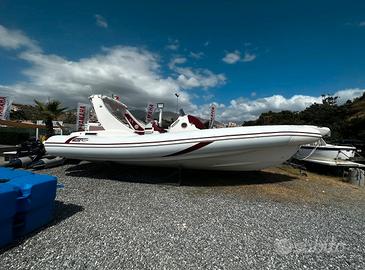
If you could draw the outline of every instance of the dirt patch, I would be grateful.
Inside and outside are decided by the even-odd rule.
[[[365,189],[353,185],[342,181],[341,177],[326,176],[306,171],[306,175],[301,174],[299,170],[293,168],[288,166],[283,166],[266,169],[260,172],[256,177],[263,176],[267,178],[261,181],[257,180],[253,183],[249,184],[242,183],[241,185],[233,186],[224,186],[224,192],[232,194],[246,196],[252,196],[257,198],[268,199],[281,202],[308,203],[319,203],[323,204],[342,203],[357,203],[365,204]],[[288,181],[278,181],[281,179],[291,179]]]

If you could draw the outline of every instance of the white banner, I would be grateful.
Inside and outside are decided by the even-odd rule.
[[[0,119],[3,120],[8,120],[10,117],[10,113],[12,105],[12,100],[8,97],[0,97]]]
[[[210,129],[213,128],[214,123],[216,115],[216,107],[213,103],[210,107],[210,120],[209,127]]]
[[[85,131],[89,120],[90,106],[89,104],[78,103],[77,111],[77,115],[76,130],[79,131]]]
[[[155,104],[151,103],[149,103],[146,109],[146,121],[144,122],[148,123],[152,121],[153,119],[153,113],[155,112],[156,108]]]

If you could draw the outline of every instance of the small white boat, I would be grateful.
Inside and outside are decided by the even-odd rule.
[[[45,141],[45,147],[48,154],[73,159],[93,161],[112,161],[125,164],[166,167],[165,166],[214,170],[244,171],[260,169],[281,164],[298,151],[300,145],[312,143],[319,140],[323,136],[329,133],[330,129],[322,127],[298,125],[256,126],[213,129],[204,129],[204,125],[195,117],[190,115],[180,116],[166,131],[154,123],[144,124],[135,119],[125,115],[126,105],[121,106],[110,99],[102,96],[92,96],[92,102],[99,121],[105,129],[104,131],[88,132],[76,132],[66,136],[54,136]]]
[[[331,166],[352,167],[364,167],[364,165],[351,161],[355,156],[356,152],[356,148],[352,146],[335,145],[326,143],[322,138],[319,141],[309,144],[301,146],[297,153],[292,158],[302,161],[318,164]]]

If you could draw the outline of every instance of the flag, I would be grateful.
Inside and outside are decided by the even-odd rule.
[[[155,104],[151,103],[150,102],[147,106],[146,111],[146,121],[144,122],[148,123],[152,121],[153,119],[153,114],[156,108]]]
[[[210,119],[209,128],[213,128],[214,123],[216,115],[216,107],[213,103],[210,107]]]
[[[0,119],[3,120],[8,120],[10,117],[10,113],[12,105],[12,100],[8,97],[0,97]]]
[[[77,111],[77,115],[76,130],[79,131],[85,131],[89,120],[90,106],[91,105],[80,103],[78,103]]]

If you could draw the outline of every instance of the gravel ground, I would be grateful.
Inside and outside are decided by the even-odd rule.
[[[20,239],[10,248],[0,251],[0,269],[7,269],[225,269],[365,269],[365,191],[332,178],[312,174],[301,176],[287,168],[276,168],[262,172],[235,174],[229,173],[184,172],[182,177],[184,186],[171,183],[178,178],[168,169],[130,168],[100,164],[84,163],[80,165],[70,165],[42,171],[59,177],[59,182],[65,185],[64,189],[58,191],[54,223],[24,239]]]

